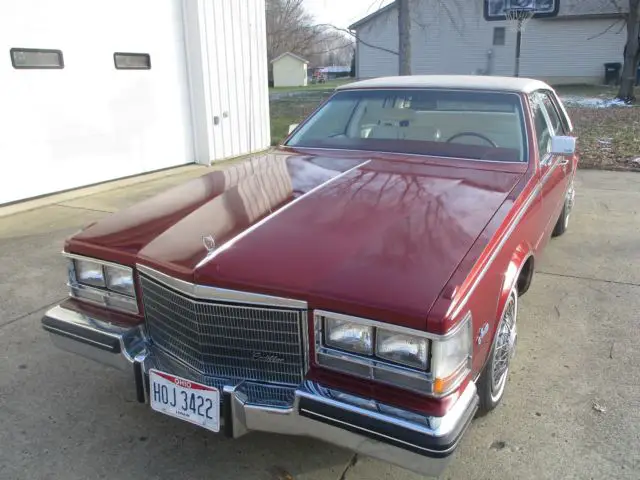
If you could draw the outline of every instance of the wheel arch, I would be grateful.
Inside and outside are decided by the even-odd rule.
[[[532,248],[527,243],[522,243],[513,252],[505,270],[504,278],[496,308],[496,315],[494,320],[490,327],[488,338],[490,347],[489,353],[483,362],[483,365],[478,374],[483,370],[490,356],[495,340],[495,336],[506,306],[507,301],[514,287],[516,288],[516,302],[518,302],[518,297],[522,294],[518,289],[518,282],[523,271],[528,277],[524,286],[526,291],[529,287],[533,273],[534,257]]]
[[[506,269],[503,283],[498,304],[498,310],[500,312],[509,295],[514,285],[517,289],[519,296],[523,295],[529,289],[532,279],[534,268],[535,260],[532,249],[529,245],[523,243],[518,246],[512,254]]]

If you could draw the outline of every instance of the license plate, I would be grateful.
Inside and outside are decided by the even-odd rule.
[[[219,432],[220,426],[220,395],[218,389],[201,384],[153,369],[149,371],[150,383],[150,403],[153,410],[172,416],[203,427],[214,432]]]

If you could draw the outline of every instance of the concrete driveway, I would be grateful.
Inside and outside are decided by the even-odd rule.
[[[161,415],[136,402],[132,377],[54,349],[39,324],[44,310],[66,296],[65,263],[59,254],[65,237],[90,222],[203,171],[188,169],[143,183],[78,198],[68,195],[55,204],[0,219],[0,479],[9,479],[265,479],[415,479],[419,476],[366,458],[353,459],[352,453],[309,439],[254,433],[233,442]],[[504,403],[494,413],[473,423],[444,479],[640,479],[640,213],[640,174],[585,171],[578,174],[576,206],[568,234],[552,241],[538,266],[531,291],[520,301],[519,346]]]

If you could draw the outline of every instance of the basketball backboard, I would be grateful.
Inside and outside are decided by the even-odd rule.
[[[559,8],[559,2],[562,0],[484,0],[484,18],[488,21],[506,20],[505,10],[509,8],[522,8],[535,10],[534,18],[545,18],[557,16]]]

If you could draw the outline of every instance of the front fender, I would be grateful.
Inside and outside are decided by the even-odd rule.
[[[506,269],[505,275],[498,302],[498,312],[501,312],[513,287],[517,284],[521,271],[525,264],[532,256],[532,249],[530,245],[524,243],[519,245],[513,253]]]

